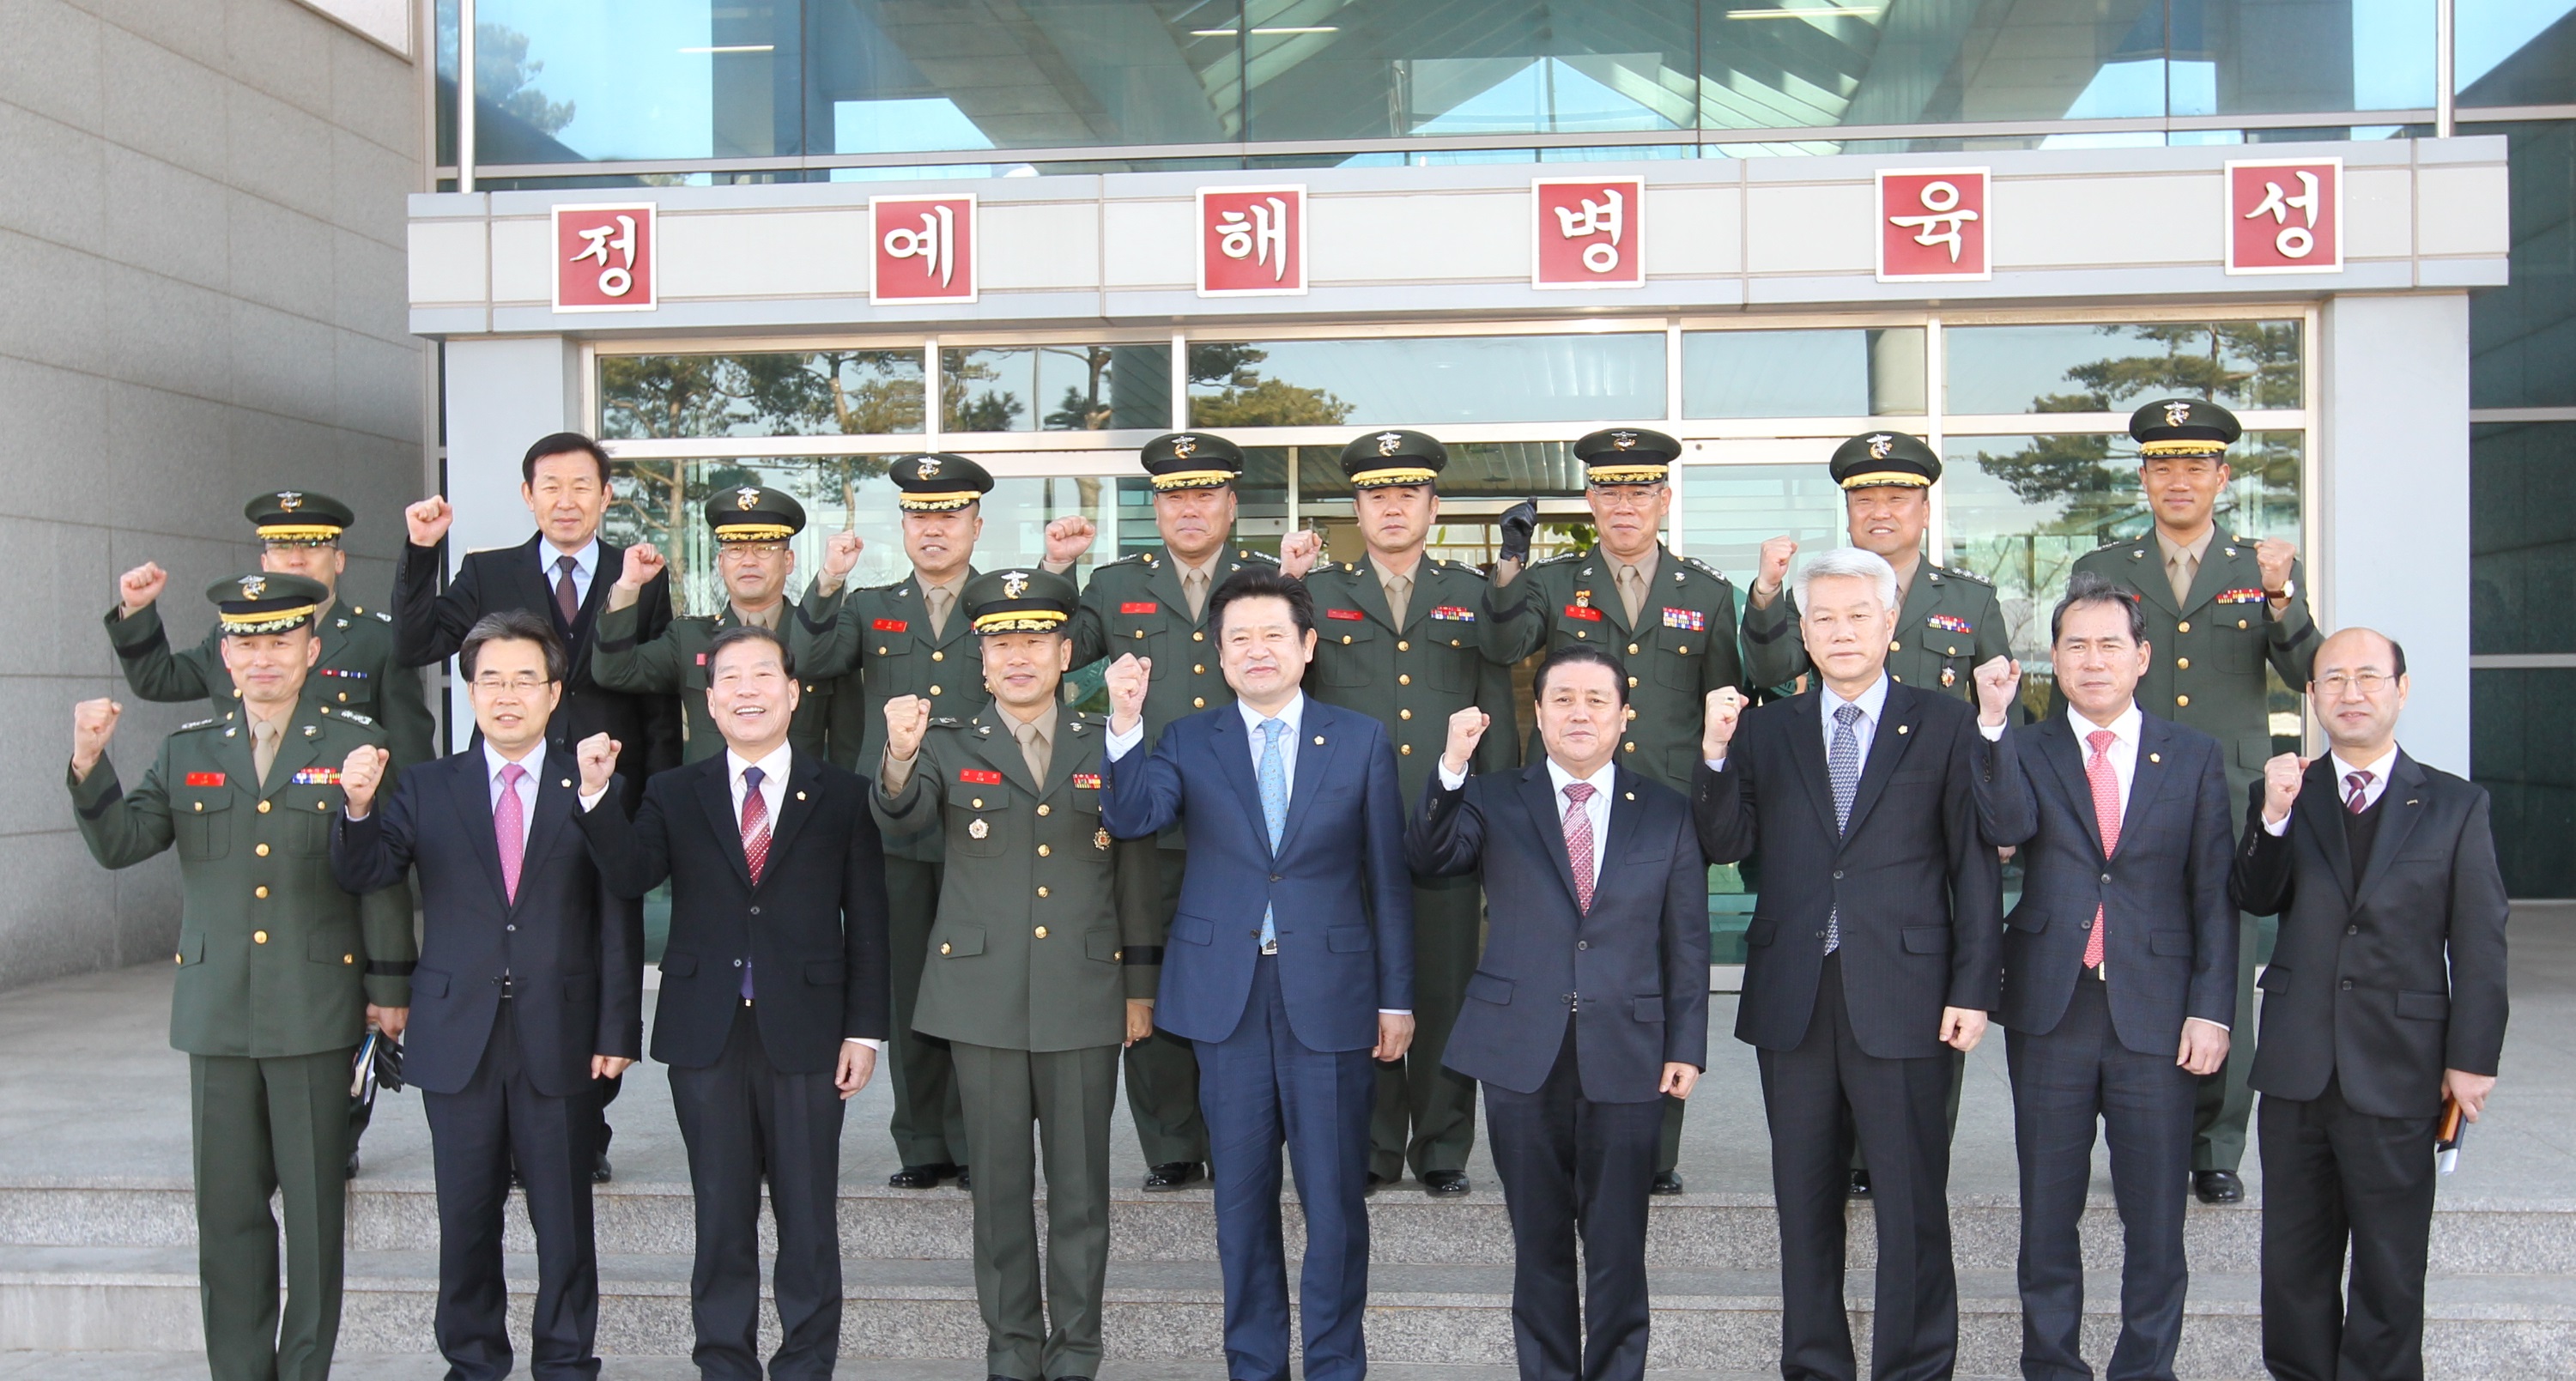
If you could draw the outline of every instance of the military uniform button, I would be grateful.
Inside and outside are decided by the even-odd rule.
[[[972,798],[971,803],[972,808],[981,809],[984,807],[984,801],[980,798]]]
[[[928,687],[928,693],[934,697],[942,693],[942,687],[936,684],[934,684]]]
[[[1687,656],[1690,651],[1689,645],[1685,644],[1677,647],[1677,654]]]
[[[1404,744],[1399,747],[1400,755],[1409,756],[1413,754],[1413,746],[1410,744]]]
[[[201,801],[192,802],[192,810],[198,813],[202,813],[204,808],[204,803]]]
[[[931,655],[931,661],[938,662],[944,661],[944,651],[938,650],[934,650]]]
[[[1892,652],[1901,651],[1903,646],[1901,641],[1891,641],[1888,649]]]
[[[1193,673],[1199,675],[1205,675],[1205,668],[1203,663],[1193,665]]]
[[[2187,707],[2190,702],[2190,697],[2186,694],[2178,694],[2176,697],[2176,702],[2177,707]]]
[[[1342,636],[1341,641],[1344,645],[1349,645],[1354,641],[1351,635],[1346,634]]]
[[[1635,643],[1630,643],[1627,648],[1628,655],[1638,655],[1640,651],[1640,646]]]
[[[317,799],[314,804],[317,811],[329,811],[331,803],[326,799]]]
[[[1041,925],[1034,928],[1034,937],[1041,940],[1045,939],[1048,935],[1048,930],[1046,926]]]
[[[1203,630],[1192,632],[1192,641],[1199,641],[1203,642],[1205,639],[1205,634]]]
[[[2186,657],[2176,659],[2176,668],[2179,670],[2188,670],[2190,666],[2190,660]]]
[[[259,813],[269,813],[271,809],[271,802],[263,800],[258,802],[256,808]]]
[[[1036,807],[1036,814],[1041,817],[1048,816],[1051,812],[1051,806],[1042,803]]]
[[[2247,620],[2240,619],[2237,626],[2241,630],[2247,629],[2250,626]]]
[[[337,694],[337,699],[344,704],[347,700],[347,693],[344,691]]]
[[[1636,750],[1636,744],[1632,741],[1623,744],[1623,750],[1632,753]]]
[[[2191,623],[2187,620],[2183,620],[2178,623],[2176,632],[2186,634],[2191,631]]]
[[[1399,652],[1409,651],[1410,646],[1409,641],[1400,639],[1396,645]]]
[[[253,935],[254,943],[262,945],[268,943],[268,933],[264,930],[256,930]]]
[[[184,954],[174,954],[174,963],[184,965]]]
[[[1040,857],[1046,857],[1051,856],[1051,847],[1043,843],[1037,847],[1037,852]]]
[[[1639,678],[1633,675],[1626,678],[1628,687],[1635,688],[1639,686]]]
[[[948,943],[943,942],[940,947],[940,952],[943,956],[948,955],[952,952],[952,946]]]
[[[876,649],[877,655],[886,655],[889,651],[888,647],[881,645]]]
[[[266,899],[269,895],[269,888],[265,885],[260,885],[255,888],[254,894],[256,899]]]
[[[1050,895],[1049,890],[1046,886],[1041,885],[1036,890],[1036,896],[1042,899],[1046,898]],[[1041,931],[1041,938],[1043,938],[1043,931]]]
[[[1412,712],[1409,708],[1399,710],[1399,719],[1408,721],[1413,717]]]
[[[1133,631],[1133,637],[1138,640],[1142,640],[1146,635],[1146,631],[1140,628]]]
[[[354,964],[354,953],[344,953],[343,961],[345,966]]]
[[[1398,680],[1399,686],[1409,686],[1410,682],[1410,678],[1409,674],[1399,674]]]
[[[1192,702],[1194,708],[1200,709],[1204,709],[1206,703],[1203,697],[1194,697]]]
[[[270,847],[267,843],[261,842],[255,846],[254,852],[256,856],[265,857],[269,855],[270,851]]]
[[[1123,950],[1113,951],[1113,961],[1123,961]]]

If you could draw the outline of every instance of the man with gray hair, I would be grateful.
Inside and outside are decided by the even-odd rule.
[[[1844,1305],[1844,1212],[1854,1135],[1873,1173],[1878,1252],[1872,1370],[1884,1377],[1948,1377],[1957,1357],[1957,1297],[1946,1204],[1950,1052],[1973,1049],[1999,996],[2000,864],[1979,831],[1974,800],[1975,711],[1954,696],[1890,681],[1884,665],[1898,615],[1894,571],[1879,555],[1849,547],[1810,558],[1795,579],[1802,638],[1818,676],[1811,690],[1749,711],[1731,687],[1707,695],[1693,814],[1709,862],[1761,859],[1736,1036],[1755,1047],[1768,1115],[1782,1260],[1784,1376],[1851,1379],[1857,1371]]]

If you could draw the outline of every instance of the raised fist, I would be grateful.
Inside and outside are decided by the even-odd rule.
[[[1320,558],[1323,546],[1322,534],[1310,529],[1299,529],[1283,536],[1280,549],[1281,572],[1292,578],[1303,579],[1313,568]]]
[[[1705,696],[1702,750],[1704,759],[1715,762],[1724,758],[1747,700],[1735,687],[1721,686]]]
[[[575,749],[580,770],[581,794],[586,796],[595,795],[606,789],[615,773],[622,744],[605,733],[598,733],[581,740]]]
[[[1991,726],[2005,723],[2011,707],[2018,698],[2022,672],[2017,660],[2000,655],[1974,667],[1972,674],[1980,710],[1980,722]]]
[[[345,760],[341,772],[341,784],[348,816],[353,820],[368,815],[390,757],[389,751],[381,747],[362,745],[352,750]]]
[[[1087,516],[1075,514],[1057,517],[1049,522],[1044,531],[1044,564],[1050,569],[1059,571],[1070,566],[1092,546],[1096,535],[1095,526]]]
[[[2282,754],[2271,758],[2264,765],[2263,817],[2267,823],[2277,824],[2288,816],[2301,789],[2308,761],[2294,754]]]
[[[1123,734],[1134,728],[1141,718],[1150,676],[1151,660],[1126,653],[1112,663],[1105,672],[1104,679],[1111,706],[1111,727],[1114,732]]]
[[[2267,538],[2256,541],[2255,548],[2262,588],[2269,594],[2287,590],[2292,577],[2292,569],[2298,553],[2295,543]]]
[[[847,577],[857,564],[865,545],[864,539],[853,531],[830,533],[824,539],[823,572],[837,582]]]
[[[1792,560],[1800,547],[1793,538],[1783,535],[1764,541],[1760,547],[1757,572],[1753,584],[1753,593],[1767,601],[1778,594],[1785,585]]]
[[[128,617],[153,604],[167,585],[168,575],[157,563],[147,562],[121,575],[119,582],[120,614]]]
[[[442,496],[433,496],[408,506],[404,514],[409,542],[414,546],[431,547],[443,540],[453,522],[453,509]]]
[[[1478,743],[1490,725],[1490,715],[1478,708],[1470,705],[1455,712],[1449,720],[1446,745],[1442,758],[1442,767],[1451,773],[1464,773]]]
[[[625,549],[621,572],[615,584],[629,590],[639,590],[664,571],[667,563],[656,547],[649,543],[638,543]]]
[[[916,756],[925,736],[931,716],[931,707],[926,699],[911,694],[890,698],[883,707],[888,734],[886,751],[891,761],[908,762]]]
[[[85,776],[103,753],[113,733],[122,709],[120,704],[108,698],[99,698],[76,703],[74,717],[74,739],[72,765],[78,775]]]
[[[1537,520],[1537,506],[1534,500],[1525,500],[1505,511],[1499,523],[1500,535],[1498,558],[1502,562],[1523,563],[1527,562]]]

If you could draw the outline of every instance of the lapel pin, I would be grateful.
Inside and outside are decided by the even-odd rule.
[[[569,789],[574,785],[572,779],[563,779],[560,783],[561,787]]]
[[[1904,735],[1910,732],[1910,726],[1901,724],[1897,727],[1897,731],[1900,735]]]
[[[1326,741],[1323,735],[1319,735],[1314,738],[1313,743],[1318,746],[1324,745]]]
[[[2149,760],[2151,764],[2160,764],[2161,758],[2160,753],[2149,753]]]
[[[2418,804],[2418,800],[2410,798],[2406,803],[2407,805],[2412,806]]]
[[[807,799],[807,793],[803,791],[796,792],[796,800],[803,801]]]
[[[1624,794],[1624,799],[1631,801],[1636,799],[1634,792],[1628,792]]]

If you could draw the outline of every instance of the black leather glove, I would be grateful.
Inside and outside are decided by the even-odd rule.
[[[1526,564],[1537,520],[1537,506],[1534,500],[1525,500],[1506,511],[1500,521],[1499,560]]]

